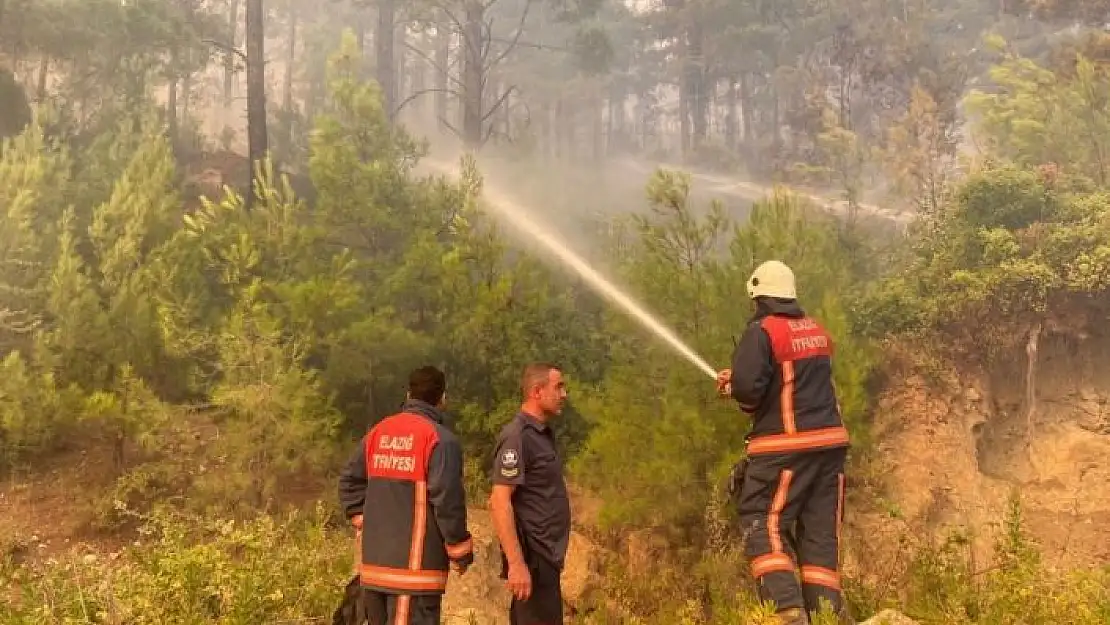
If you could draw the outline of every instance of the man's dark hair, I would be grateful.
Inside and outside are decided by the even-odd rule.
[[[409,393],[412,399],[417,399],[435,405],[441,401],[446,389],[445,374],[435,367],[430,365],[416,369],[409,374]]]
[[[555,364],[547,362],[535,362],[525,365],[521,378],[521,391],[525,397],[533,386],[546,383],[552,370],[561,370],[561,368]]]

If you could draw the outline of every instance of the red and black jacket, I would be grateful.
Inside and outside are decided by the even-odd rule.
[[[761,298],[757,302],[757,311],[738,344],[732,358],[732,395],[743,411],[754,416],[746,454],[753,455],[801,452],[848,446],[849,438],[840,413],[834,387],[832,371],[833,340],[821,325],[802,311],[796,302]]]
[[[462,450],[457,438],[443,424],[443,413],[425,402],[413,400],[405,403],[400,412],[379,422],[366,435],[342,472],[339,483],[340,502],[348,519],[362,514],[360,579],[364,587],[382,592],[398,594],[442,594],[446,588],[450,562],[455,561],[468,566],[473,560],[471,535],[468,530],[465,492],[462,479]]]

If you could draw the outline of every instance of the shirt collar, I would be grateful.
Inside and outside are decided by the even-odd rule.
[[[416,399],[409,399],[402,404],[401,411],[411,413],[418,414],[426,417],[439,424],[444,424],[445,420],[445,416],[443,412],[434,406],[424,401]]]
[[[516,417],[521,420],[524,424],[533,428],[541,432],[545,432],[549,430],[549,425],[540,421],[534,416],[524,411],[519,411]]]

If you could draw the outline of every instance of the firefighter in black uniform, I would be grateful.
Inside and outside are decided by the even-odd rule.
[[[766,261],[753,272],[746,287],[757,308],[734,352],[731,367],[717,374],[720,394],[734,398],[753,421],[739,481],[738,512],[746,540],[746,553],[762,599],[775,601],[782,623],[806,623],[806,612],[815,612],[824,598],[844,620],[850,620],[842,604],[839,568],[839,546],[845,494],[845,466],[849,437],[841,417],[832,377],[833,340],[821,325],[804,313],[797,303],[793,271],[779,261]],[[800,588],[795,575],[798,567],[802,576]]]
[[[535,363],[525,367],[521,383],[524,399],[520,412],[502,429],[497,442],[492,472],[493,487],[490,498],[490,506],[502,552],[502,575],[511,593],[510,625],[563,625],[563,606],[561,576],[569,543],[571,514],[562,461],[558,453],[549,422],[561,412],[567,393],[560,370],[553,364]]]
[[[359,570],[366,616],[370,625],[439,625],[442,597],[447,585],[449,567],[462,574],[473,561],[472,538],[468,529],[461,446],[457,438],[444,425],[445,374],[429,366],[411,372],[408,397],[400,412],[379,422],[365,435],[343,471],[339,481],[339,497],[347,518],[361,531],[361,564]]]

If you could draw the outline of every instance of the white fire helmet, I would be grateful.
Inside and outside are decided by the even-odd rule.
[[[763,263],[757,267],[748,280],[747,287],[749,297],[753,299],[760,297],[769,297],[785,299],[796,299],[795,280],[792,270],[782,262],[775,260],[771,260]]]

